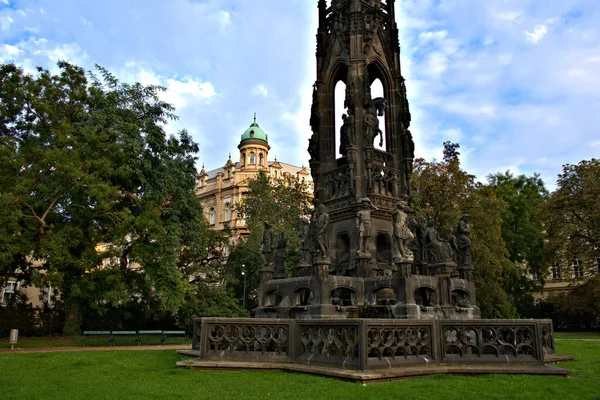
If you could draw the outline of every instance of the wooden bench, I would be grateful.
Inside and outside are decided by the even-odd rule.
[[[167,340],[178,340],[183,341],[187,344],[188,339],[187,335],[185,331],[162,331],[162,335],[161,344],[166,346]]]
[[[95,337],[100,336],[104,337],[101,339],[107,339],[108,341],[109,346],[112,345],[113,339],[113,335],[112,337],[111,331],[84,331],[83,334],[83,346],[87,345],[86,344],[86,340],[90,340],[93,339],[89,337]]]
[[[133,337],[135,340],[136,344],[140,345],[139,344],[139,339],[138,332],[136,331],[111,331],[112,339],[112,345],[115,345],[117,337]]]
[[[163,341],[163,331],[161,330],[141,330],[139,331],[138,332],[138,344],[141,344],[143,337],[154,336],[154,337],[158,337],[162,345]]]

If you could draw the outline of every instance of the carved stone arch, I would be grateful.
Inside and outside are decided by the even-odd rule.
[[[367,68],[369,79],[369,86],[372,85],[375,80],[378,79],[382,82],[384,93],[391,95],[393,78],[390,75],[388,69],[383,62],[380,57],[376,56],[372,56],[367,59]],[[386,96],[385,96],[388,101],[391,100]]]
[[[378,285],[368,294],[367,298],[367,302],[371,305],[392,305],[396,304],[397,300],[397,289],[390,285]]]
[[[327,92],[332,93],[335,89],[336,85],[340,80],[347,84],[348,69],[349,67],[345,58],[339,57],[330,63],[330,65],[326,72],[325,77],[325,87]]]
[[[439,305],[440,298],[437,289],[429,285],[422,284],[414,290],[415,301],[417,305],[431,307]]]
[[[340,285],[342,286],[337,286],[331,290],[330,295],[332,305],[341,306],[352,306],[356,305],[357,289],[344,285]]]
[[[300,306],[306,306],[312,304],[314,297],[314,292],[310,287],[306,286],[300,286],[295,288],[293,292],[294,294],[293,305]]]

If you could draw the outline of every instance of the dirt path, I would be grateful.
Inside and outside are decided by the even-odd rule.
[[[191,344],[189,345],[166,345],[142,346],[144,345],[136,346],[116,346],[110,347],[106,346],[70,347],[50,347],[28,348],[14,348],[16,349],[4,348],[0,349],[0,353],[19,354],[23,353],[46,352],[69,352],[92,351],[121,351],[144,350],[170,350],[191,349]]]

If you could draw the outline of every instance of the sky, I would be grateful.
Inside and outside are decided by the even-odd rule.
[[[32,73],[36,65],[55,70],[57,60],[67,60],[92,71],[97,63],[124,81],[166,86],[163,98],[175,106],[180,119],[167,127],[168,133],[186,129],[199,144],[198,168],[214,169],[224,165],[230,153],[236,161],[240,137],[257,112],[257,122],[269,136],[270,158],[300,166],[309,164],[307,151],[312,85],[316,78],[315,37],[317,26],[317,0],[0,0],[0,63],[14,62]],[[400,36],[402,72],[406,80],[417,157],[441,160],[443,141],[459,142],[463,168],[484,181],[487,175],[508,170],[516,174],[540,173],[548,188],[553,189],[562,165],[600,156],[600,0],[396,0],[396,10]]]

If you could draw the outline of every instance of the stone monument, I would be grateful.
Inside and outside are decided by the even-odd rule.
[[[302,259],[297,277],[287,278],[281,264],[285,254],[284,238],[277,240],[266,222],[261,249],[263,263],[255,319],[203,319],[197,321],[193,344],[199,355],[198,363],[214,360],[239,360],[334,366],[343,369],[366,370],[422,365],[482,363],[544,366],[544,354],[554,353],[551,321],[519,320],[503,321],[481,320],[476,300],[468,214],[461,217],[456,233],[441,237],[432,220],[415,219],[410,203],[410,183],[414,154],[414,143],[409,128],[411,120],[404,79],[401,72],[394,0],[331,0],[318,0],[319,25],[317,33],[317,79],[313,86],[310,125],[313,132],[307,145],[315,188],[314,208],[309,220],[302,222]],[[334,122],[335,86],[340,80],[346,84],[343,122],[338,138]],[[372,98],[371,85],[376,78],[383,84],[384,97]],[[336,159],[336,149],[342,156]]]

